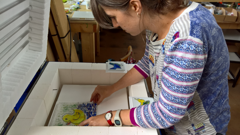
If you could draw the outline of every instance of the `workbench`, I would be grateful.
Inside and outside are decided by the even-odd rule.
[[[72,19],[72,17],[75,11],[74,10],[71,14],[67,14],[70,19],[70,23],[71,27],[72,36],[74,36],[74,34],[81,33],[82,52],[83,62],[95,62],[95,58],[96,54],[98,57],[100,54],[100,31],[98,23],[94,20],[80,20]],[[80,9],[76,10],[79,11],[87,11],[91,12],[91,10],[90,9],[86,9],[86,6],[84,5],[80,5]]]

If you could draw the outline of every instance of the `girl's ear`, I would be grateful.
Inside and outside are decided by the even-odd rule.
[[[140,15],[142,11],[142,6],[140,0],[130,0],[129,5],[130,5],[130,9],[134,12],[137,14],[135,15],[139,14]]]

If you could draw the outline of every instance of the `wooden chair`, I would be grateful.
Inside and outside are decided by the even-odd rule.
[[[232,30],[226,29],[228,30],[223,30],[224,36],[226,41],[228,45],[229,55],[230,61],[230,65],[231,63],[235,63],[239,64],[238,68],[237,66],[237,72],[236,70],[235,75],[229,68],[229,75],[230,81],[233,81],[233,83],[232,87],[235,87],[239,79],[240,75],[240,55],[239,56],[240,52],[240,31],[238,30]]]

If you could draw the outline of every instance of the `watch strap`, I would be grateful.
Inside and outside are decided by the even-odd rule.
[[[110,126],[114,126],[114,125],[111,120],[111,118],[110,119],[106,119],[106,116],[105,118],[107,121],[109,125]],[[109,111],[105,114],[110,113],[111,113],[111,117],[112,117],[112,111]]]
[[[121,109],[119,111],[118,109],[115,115],[114,120],[115,126],[122,126],[122,122],[120,117],[120,113]]]

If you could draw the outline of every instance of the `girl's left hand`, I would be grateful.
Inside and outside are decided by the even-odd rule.
[[[93,126],[109,126],[109,125],[106,119],[105,118],[105,113],[100,115],[99,115],[92,117],[91,117],[88,119],[80,123],[79,126],[86,126],[84,125]]]

